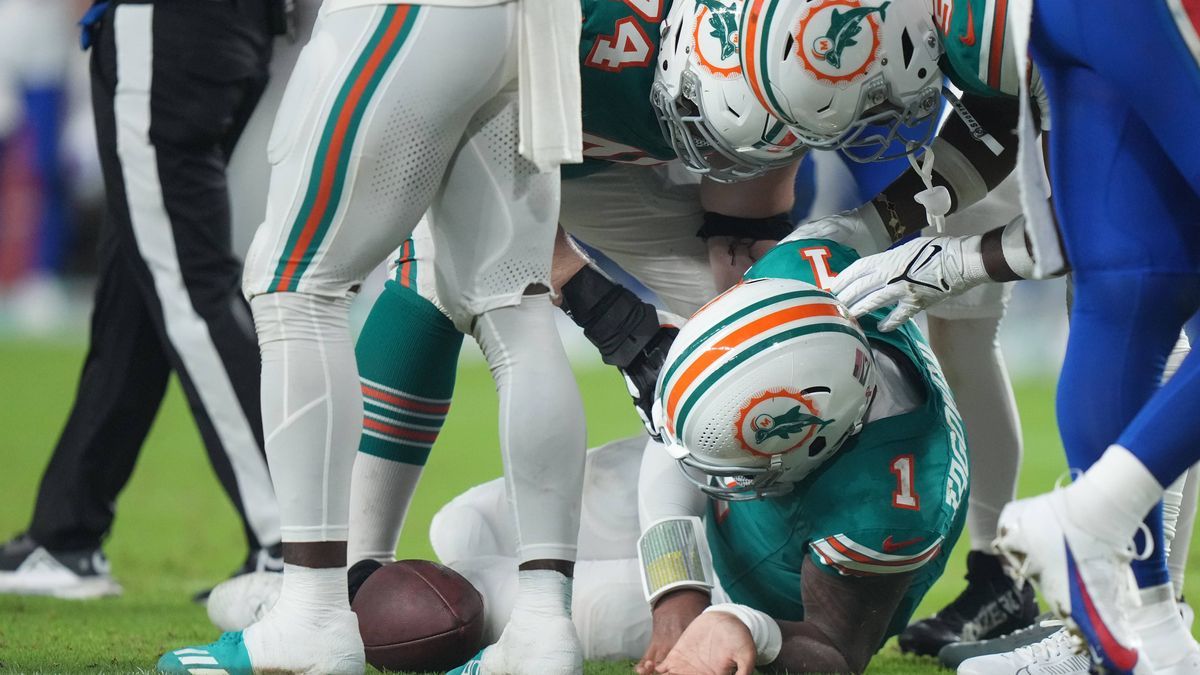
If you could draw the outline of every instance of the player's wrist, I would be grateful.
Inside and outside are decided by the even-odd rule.
[[[991,280],[982,253],[982,236],[978,235],[956,238],[959,251],[959,262],[961,278],[960,290],[965,290]]]
[[[778,623],[771,617],[765,613],[745,605],[730,603],[723,603],[708,607],[703,613],[716,612],[722,612],[732,615],[747,627],[754,642],[756,653],[756,665],[763,665],[773,662],[778,656],[782,648],[782,632]]]

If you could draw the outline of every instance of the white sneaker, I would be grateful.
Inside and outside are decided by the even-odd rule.
[[[1019,576],[1027,577],[1037,583],[1045,599],[1054,612],[1067,619],[1069,628],[1080,633],[1087,641],[1097,662],[1111,672],[1148,672],[1146,660],[1140,658],[1139,641],[1128,620],[1125,608],[1136,606],[1136,598],[1129,566],[1132,554],[1128,547],[1119,547],[1096,537],[1075,526],[1066,515],[1063,491],[1057,490],[1051,493],[1009,503],[1001,513],[995,545]]]
[[[1056,632],[1036,643],[1018,648],[1010,652],[975,657],[966,660],[959,665],[957,672],[962,675],[1084,675],[1090,672],[1092,662],[1084,642],[1062,627]]]
[[[281,572],[252,572],[233,577],[219,584],[211,590],[206,603],[207,613],[213,624],[222,631],[234,631],[241,630],[262,619],[274,606],[279,596],[283,581]]]
[[[574,624],[569,617],[540,615],[526,609],[516,608],[513,612],[508,623],[496,644],[489,647],[482,653],[480,672],[489,675],[581,675],[583,671],[583,649]]]
[[[108,562],[100,549],[52,553],[40,545],[27,535],[21,535],[0,546],[0,594],[43,595],[66,599],[90,599],[121,594],[123,590],[111,575]]]

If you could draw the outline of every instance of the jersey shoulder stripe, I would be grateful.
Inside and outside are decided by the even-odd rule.
[[[844,576],[867,576],[903,573],[918,569],[938,555],[945,537],[939,535],[925,548],[914,554],[895,555],[882,552],[861,543],[844,534],[838,534],[809,542],[810,548],[824,564],[836,570]]]

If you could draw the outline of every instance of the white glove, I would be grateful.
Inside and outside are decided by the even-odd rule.
[[[885,250],[892,242],[874,206],[869,203],[858,208],[807,222],[798,226],[784,241],[792,241],[800,239],[828,239],[853,249],[865,256]]]
[[[920,237],[888,251],[859,259],[837,275],[832,290],[855,316],[861,316],[884,306],[895,304],[895,308],[879,326],[882,331],[893,330],[924,309],[990,280],[984,266],[980,250],[981,235],[962,237]]]

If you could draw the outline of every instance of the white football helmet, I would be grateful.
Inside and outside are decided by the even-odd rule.
[[[661,432],[669,452],[683,465],[684,473],[709,494],[728,501],[782,495],[833,455],[860,428],[875,391],[876,370],[871,350],[862,329],[833,295],[801,281],[785,279],[759,279],[741,283],[705,306],[683,327],[671,347],[659,379],[657,391]]]
[[[943,75],[937,63],[943,47],[933,19],[929,0],[746,0],[740,23],[741,36],[740,55],[748,83],[763,106],[791,126],[806,144],[819,149],[842,149],[852,160],[869,161],[910,153],[927,144],[936,124],[919,124],[940,111],[940,92]],[[902,141],[903,153],[888,152],[896,140]]]
[[[808,151],[786,124],[771,116],[758,102],[742,74],[738,53],[738,20],[743,0],[677,0],[661,25],[659,55],[651,98],[664,135],[688,169],[722,182],[743,180],[794,162]]]

